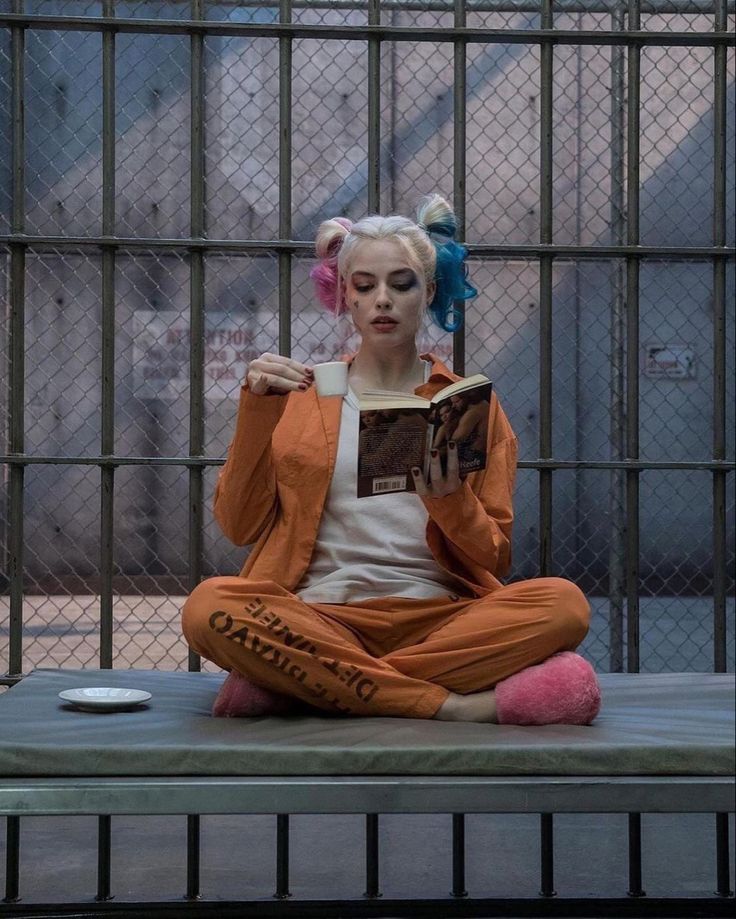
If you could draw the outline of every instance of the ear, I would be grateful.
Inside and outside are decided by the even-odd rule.
[[[436,291],[436,282],[433,280],[427,283],[426,288],[427,304],[430,304],[434,298]]]

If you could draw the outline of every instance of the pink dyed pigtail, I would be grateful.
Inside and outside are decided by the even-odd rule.
[[[348,218],[336,217],[322,223],[317,234],[315,249],[319,261],[309,274],[313,281],[318,299],[325,307],[337,317],[347,311],[342,284],[338,268],[338,258],[341,247],[353,224]]]

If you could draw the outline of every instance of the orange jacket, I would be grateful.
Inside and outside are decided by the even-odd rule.
[[[234,437],[215,489],[215,516],[225,535],[237,545],[255,543],[241,573],[243,577],[271,580],[293,591],[309,566],[336,458],[342,397],[319,397],[313,385],[305,392],[259,396],[251,394],[246,384],[242,389]],[[421,497],[429,514],[425,537],[433,556],[443,568],[461,579],[475,596],[483,596],[499,586],[510,565],[510,542],[513,516],[512,494],[516,470],[517,440],[494,392],[491,397],[487,469],[468,475],[456,492],[440,498]],[[414,391],[427,399],[449,383],[460,379],[430,352],[421,356],[433,361],[430,379]],[[353,355],[342,359],[352,362]]]

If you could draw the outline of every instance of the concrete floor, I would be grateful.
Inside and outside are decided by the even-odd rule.
[[[96,893],[96,818],[23,818],[21,835],[21,893],[24,903],[90,901]],[[365,888],[364,816],[292,816],[290,824],[290,889],[294,898],[360,898]],[[201,894],[206,899],[270,899],[275,889],[275,816],[202,817],[201,830]],[[181,899],[186,887],[186,818],[120,817],[112,820],[112,889],[117,901]],[[466,822],[466,884],[470,897],[536,897],[540,886],[539,817],[512,815],[468,815]],[[564,815],[555,817],[555,886],[559,897],[626,896],[628,865],[627,817],[615,815]],[[380,888],[384,897],[446,898],[451,888],[451,816],[389,815],[380,817]],[[711,815],[643,815],[643,884],[649,896],[710,896],[715,888],[715,818]],[[711,603],[703,598],[659,598],[641,600],[642,670],[712,670]],[[29,598],[27,661],[29,666],[96,667],[96,598]],[[179,599],[122,597],[116,609],[116,666],[178,668],[187,655],[177,629]],[[602,670],[607,670],[608,604],[604,598],[593,598],[593,625],[581,651]],[[734,669],[733,637],[734,602],[729,600],[729,669]],[[4,833],[0,842],[0,890],[4,890]],[[0,664],[4,665],[5,646],[0,632]],[[734,829],[732,820],[730,834],[733,864]]]

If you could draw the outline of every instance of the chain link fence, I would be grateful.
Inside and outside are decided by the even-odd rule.
[[[215,479],[232,432],[239,387],[250,359],[283,343],[286,318],[292,354],[303,361],[329,360],[357,346],[348,326],[319,312],[310,285],[311,241],[320,220],[340,214],[357,219],[370,209],[372,170],[378,169],[381,211],[412,214],[422,194],[457,190],[457,105],[464,105],[465,194],[461,202],[473,282],[482,293],[467,309],[461,370],[489,374],[521,442],[512,580],[551,573],[574,579],[591,596],[595,624],[583,650],[601,670],[625,668],[627,614],[641,619],[637,666],[644,670],[711,670],[724,619],[733,628],[734,262],[716,258],[711,248],[719,225],[716,168],[725,169],[726,202],[734,198],[734,52],[712,41],[716,22],[711,3],[651,2],[641,10],[641,29],[655,39],[641,46],[637,146],[629,135],[626,43],[563,40],[552,46],[551,85],[544,75],[539,7],[515,1],[464,3],[468,28],[499,31],[466,45],[464,101],[457,103],[455,46],[433,30],[453,30],[455,9],[452,2],[382,2],[378,13],[385,30],[376,67],[368,61],[368,2],[292,3],[291,22],[314,29],[292,34],[290,92],[285,90],[278,34],[236,29],[279,23],[278,3],[5,2],[0,12],[35,17],[34,22],[0,19],[0,337],[0,366],[10,383],[0,397],[4,487],[0,525],[8,593],[0,598],[0,668],[17,677],[11,645],[22,627],[21,667],[95,667],[103,658],[100,608],[106,597],[113,614],[111,661],[115,667],[187,668],[187,650],[179,630],[179,608],[195,577],[238,571],[245,555],[220,536],[210,512]],[[594,251],[626,244],[632,174],[638,195],[639,245],[651,248],[638,264],[636,381],[623,325],[634,306],[627,296],[625,254]],[[625,7],[615,2],[556,3],[552,26],[575,36],[626,29]],[[201,179],[204,188],[203,343],[193,352],[192,190]],[[199,369],[203,374],[203,521],[192,536],[191,415]],[[100,249],[107,193],[112,203],[113,374],[105,363],[105,255]],[[279,116],[286,97],[290,103],[290,247],[282,244]],[[112,532],[101,529],[105,425],[105,392],[114,398]],[[199,15],[213,27],[202,37],[204,79],[199,101],[192,83],[192,37],[175,26]],[[22,501],[22,598],[12,614],[13,488]],[[112,77],[105,78],[103,27],[84,28],[76,21],[111,15],[134,25],[115,34]],[[638,607],[627,604],[623,569],[631,530],[638,534]],[[546,287],[538,249],[545,232],[545,195],[551,202],[552,280]],[[458,342],[427,325],[423,345],[451,363]],[[625,507],[625,456],[638,462],[638,514]],[[638,456],[627,452],[628,395],[636,385]],[[191,147],[200,110],[205,171],[198,177]],[[553,460],[550,515],[545,513],[540,459]],[[546,393],[551,385],[551,453],[541,447]],[[20,148],[15,130],[13,98],[23,100],[25,122]],[[542,179],[546,124],[551,126],[551,173]],[[716,163],[714,139],[725,106],[725,147]],[[22,201],[18,197],[12,149],[22,150]],[[726,207],[724,245],[734,247],[734,214]],[[111,576],[100,573],[106,537],[111,539]],[[380,163],[370,163],[371,137],[380,137]],[[113,121],[105,120],[105,86],[111,87]],[[25,363],[22,386],[12,372],[21,354]],[[283,252],[289,253],[290,281],[284,286]],[[725,386],[725,422],[719,412],[719,386]],[[113,150],[111,190],[104,150]],[[550,355],[549,378],[539,373],[545,352]],[[20,30],[24,76],[17,77]],[[542,336],[547,308],[552,332]],[[723,106],[716,86],[726,78]],[[725,25],[734,28],[733,3]]]

